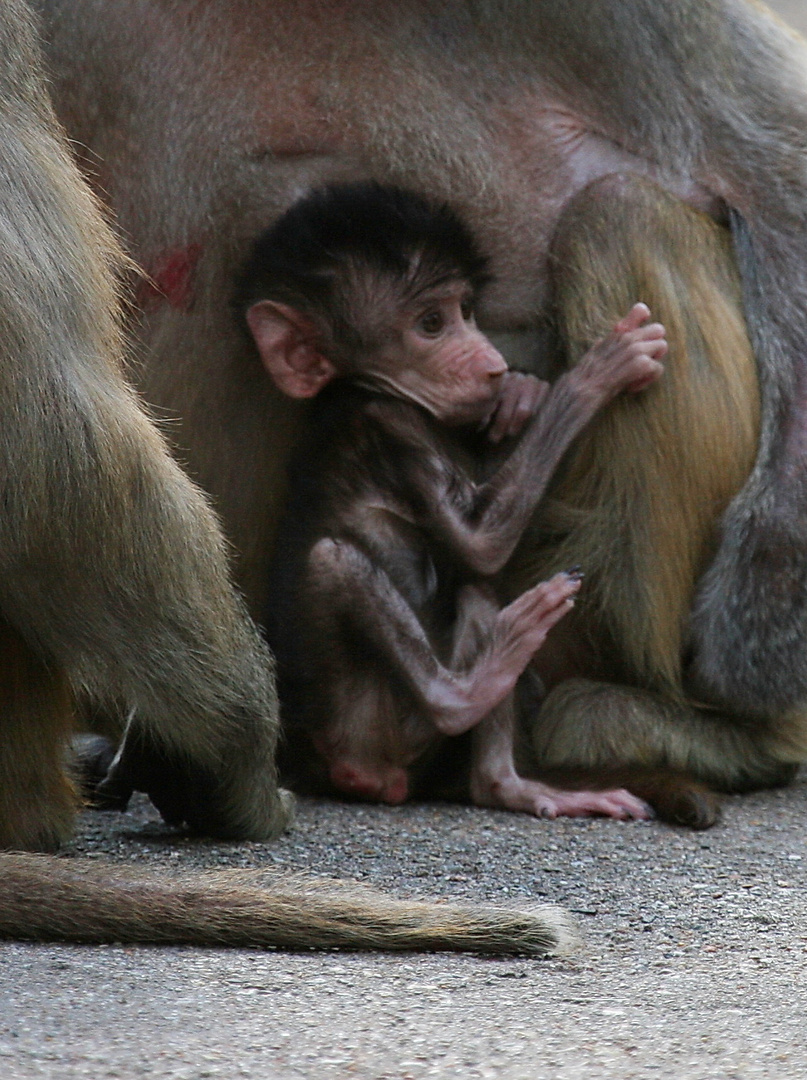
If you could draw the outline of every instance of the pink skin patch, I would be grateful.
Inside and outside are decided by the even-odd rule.
[[[408,794],[408,779],[406,770],[392,766],[382,771],[375,769],[365,769],[361,766],[352,764],[346,761],[332,763],[330,770],[331,781],[340,790],[348,794],[393,805],[398,805],[406,801]]]
[[[194,297],[193,288],[195,271],[203,250],[201,244],[195,243],[183,249],[165,252],[158,255],[146,269],[148,277],[140,282],[136,294],[137,303],[144,311],[166,302],[177,310],[186,311],[190,310]]]

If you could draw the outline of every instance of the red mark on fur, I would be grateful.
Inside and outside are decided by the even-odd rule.
[[[189,311],[193,301],[194,274],[202,252],[202,245],[195,243],[185,248],[160,254],[147,269],[148,278],[141,282],[137,291],[137,302],[145,310],[153,307],[162,302],[166,302],[176,310]]]

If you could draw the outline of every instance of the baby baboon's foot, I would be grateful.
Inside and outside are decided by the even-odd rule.
[[[604,816],[624,820],[647,820],[654,817],[651,807],[646,803],[625,789],[614,789],[599,791],[566,791],[548,788],[548,798],[554,805],[554,811],[542,814],[547,817],[568,816],[572,817],[591,816]]]
[[[472,789],[474,802],[478,804],[532,814],[543,818],[604,816],[624,820],[646,820],[653,817],[653,812],[648,805],[625,789],[614,789],[602,791],[568,791],[552,787],[543,783],[514,776],[508,779],[474,783]]]

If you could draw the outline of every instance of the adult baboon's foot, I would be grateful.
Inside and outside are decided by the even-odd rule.
[[[241,770],[234,764],[228,771],[219,764],[216,772],[185,755],[176,753],[145,731],[130,724],[106,776],[95,789],[97,799],[116,801],[127,797],[134,790],[147,794],[168,825],[185,825],[199,833],[224,839],[272,839],[287,824],[292,812],[292,800],[289,793],[277,789],[267,766],[265,778],[260,769],[251,771],[247,762]]]
[[[91,809],[125,811],[132,793],[132,788],[110,783],[106,789],[99,791],[99,787],[107,778],[116,754],[116,746],[111,740],[101,735],[83,733],[74,736],[71,741],[70,750],[70,771],[78,786],[83,800]]]

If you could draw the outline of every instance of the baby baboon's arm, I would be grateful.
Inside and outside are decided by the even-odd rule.
[[[557,380],[543,400],[512,454],[486,483],[476,485],[435,453],[435,448],[426,444],[408,475],[429,520],[424,524],[475,573],[495,575],[507,563],[565,451],[601,407],[622,391],[639,392],[658,379],[664,370],[660,362],[668,350],[662,325],[647,322],[651,312],[644,304],[636,304],[607,337],[596,343],[571,370]],[[406,439],[401,413],[379,403],[375,414]]]

